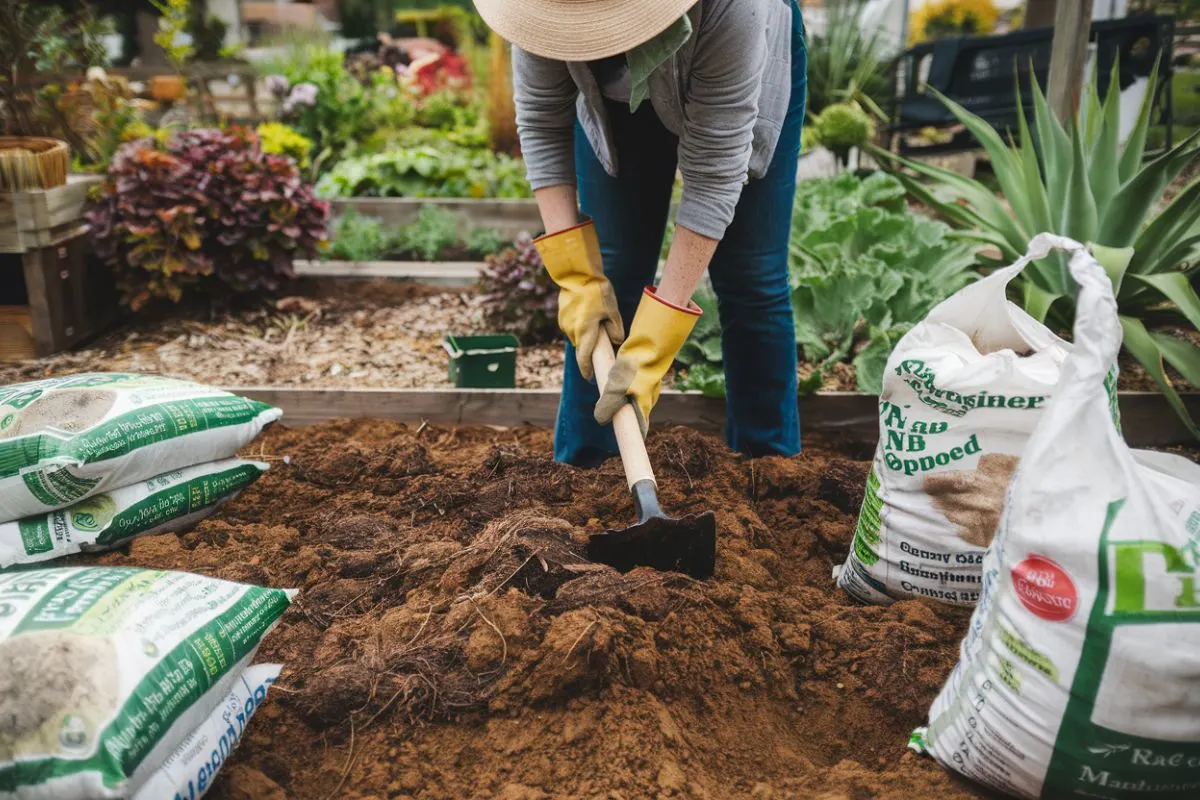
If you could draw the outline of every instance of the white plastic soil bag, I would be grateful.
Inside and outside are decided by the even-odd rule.
[[[282,416],[278,408],[187,381],[133,374],[91,373],[0,387],[0,523],[66,507],[88,497],[187,466],[228,458],[256,437],[264,426]]]
[[[957,666],[932,707],[924,744],[944,766],[1001,791],[1026,798],[1200,798],[1200,467],[1177,456],[1129,450],[1111,423],[1106,383],[1121,347],[1121,329],[1109,279],[1092,260],[1078,252],[1069,267],[1081,289],[1075,326],[1075,348],[1064,365],[1060,384],[1029,444],[1011,486],[1005,513],[984,563],[983,589]]]
[[[106,493],[94,495],[67,508],[0,525],[0,568],[52,560],[83,551],[98,552],[114,548],[138,536],[185,531],[213,512],[223,503],[231,500],[268,470],[268,464],[237,459],[226,459],[170,472]]]
[[[252,716],[265,700],[269,689],[281,671],[281,665],[262,664],[249,667],[235,683],[229,694],[199,727],[185,738],[166,761],[139,790],[133,800],[197,800],[210,790],[218,771],[232,754]]]
[[[838,584],[859,602],[885,604],[897,599],[923,597],[967,607],[978,601],[982,557],[994,534],[1009,480],[1057,382],[1070,346],[1006,298],[1008,286],[1028,264],[1056,249],[1079,249],[1073,241],[1042,236],[1033,240],[1024,258],[958,291],[936,307],[898,342],[886,365],[879,406],[880,436],[851,552],[838,574]]]
[[[188,735],[197,730],[238,683],[261,641],[290,604],[290,593],[181,573],[123,568],[22,569],[0,574],[0,797],[4,800],[91,800],[95,798],[129,798],[160,769]]]

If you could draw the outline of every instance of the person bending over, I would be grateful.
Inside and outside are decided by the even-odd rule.
[[[802,18],[796,0],[475,0],[477,10],[494,31],[512,43],[514,94],[520,143],[546,233],[535,244],[559,290],[559,322],[568,340],[563,390],[555,432],[555,459],[579,466],[593,466],[618,452],[610,421],[621,405],[632,399],[644,434],[665,375],[702,311],[690,300],[707,269],[718,299],[728,403],[726,434],[730,447],[752,456],[796,454],[800,449],[794,328],[787,273],[788,247],[806,90],[806,53]],[[610,378],[602,393],[593,380],[592,353],[601,335],[620,346]],[[654,286],[677,170],[684,178],[675,231],[660,283]]]

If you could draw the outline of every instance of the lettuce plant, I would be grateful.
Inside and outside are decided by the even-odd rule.
[[[1164,360],[1192,384],[1200,386],[1200,348],[1179,339],[1147,329],[1146,318],[1151,315],[1200,328],[1200,299],[1190,281],[1200,273],[1200,181],[1194,181],[1158,211],[1166,187],[1200,156],[1200,129],[1172,149],[1146,162],[1145,143],[1158,79],[1152,74],[1138,118],[1125,144],[1119,142],[1120,112],[1119,84],[1115,64],[1108,92],[1101,102],[1093,75],[1079,117],[1062,125],[1051,111],[1039,86],[1033,85],[1033,126],[1022,114],[1019,120],[1019,142],[1005,143],[989,124],[945,97],[942,101],[987,150],[1004,198],[977,181],[928,165],[903,159],[876,148],[872,152],[912,171],[929,184],[905,175],[900,176],[912,194],[951,223],[1000,249],[1002,264],[1017,260],[1035,234],[1048,231],[1090,244],[1112,279],[1127,350],[1146,370],[1195,434],[1200,435],[1165,371]],[[1075,312],[1075,288],[1062,257],[1051,257],[1029,266],[1019,280],[1025,308],[1033,316],[1063,330],[1071,329]]]
[[[119,149],[87,212],[97,254],[117,273],[125,304],[137,311],[158,297],[178,302],[188,288],[203,286],[213,292],[256,292],[277,290],[293,274],[293,259],[315,257],[326,236],[328,205],[316,198],[289,157],[262,153],[256,136],[250,130],[235,128],[227,130],[206,129],[181,132],[162,144],[153,138],[130,142]]]

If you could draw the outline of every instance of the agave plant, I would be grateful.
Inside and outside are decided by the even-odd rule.
[[[1190,184],[1161,211],[1156,210],[1168,185],[1200,154],[1200,130],[1193,133],[1172,149],[1146,162],[1145,146],[1158,70],[1153,72],[1136,122],[1124,145],[1119,140],[1119,86],[1115,64],[1106,97],[1101,102],[1094,75],[1090,82],[1078,117],[1063,125],[1052,112],[1040,87],[1033,81],[1034,114],[1032,131],[1020,101],[1019,140],[1006,142],[987,122],[945,97],[939,98],[979,141],[989,156],[1004,199],[981,183],[940,168],[904,159],[879,148],[870,150],[883,161],[904,167],[930,183],[899,173],[910,193],[956,226],[971,231],[1000,250],[1002,264],[1017,260],[1035,234],[1048,231],[1088,243],[1108,271],[1116,293],[1126,349],[1147,371],[1195,435],[1200,436],[1165,370],[1164,360],[1191,384],[1200,385],[1200,349],[1180,339],[1148,330],[1143,320],[1152,313],[1200,328],[1200,301],[1189,279],[1200,270],[1200,180]],[[1070,329],[1075,314],[1074,287],[1062,257],[1052,257],[1027,267],[1020,282],[1025,307],[1031,315],[1061,329]]]

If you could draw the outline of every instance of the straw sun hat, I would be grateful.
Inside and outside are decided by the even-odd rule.
[[[474,0],[478,12],[494,31],[522,49],[545,58],[564,61],[590,61],[620,54],[644,43],[665,30],[694,6],[697,0]]]

